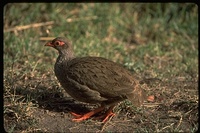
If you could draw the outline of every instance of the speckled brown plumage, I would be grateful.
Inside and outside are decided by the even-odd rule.
[[[104,58],[98,57],[85,57],[77,58],[74,56],[73,49],[71,43],[67,39],[58,37],[45,45],[50,46],[58,50],[60,56],[58,57],[54,67],[55,74],[60,83],[65,90],[70,95],[75,99],[82,102],[91,103],[97,104],[97,103],[101,105],[100,110],[93,112],[94,114],[101,111],[107,106],[111,107],[108,112],[110,113],[115,104],[123,100],[128,99],[134,104],[132,105],[138,106],[142,104],[145,98],[145,95],[138,82],[131,74],[131,73],[120,65],[114,62]],[[79,118],[74,120],[80,121],[89,118],[87,117],[83,117],[76,114]]]

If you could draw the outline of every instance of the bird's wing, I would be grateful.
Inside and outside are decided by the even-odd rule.
[[[100,57],[85,57],[81,58],[76,58],[71,61],[68,65],[65,70],[68,76],[82,85],[88,86],[87,87],[92,90],[97,91],[103,96],[108,97],[114,97],[133,93],[134,91],[135,86],[138,84],[129,71],[124,68],[116,63]]]

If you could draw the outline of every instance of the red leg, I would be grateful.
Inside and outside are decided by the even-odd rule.
[[[103,119],[103,121],[101,122],[105,123],[108,119],[110,117],[115,115],[112,110],[114,110],[112,109],[116,106],[114,105],[110,107],[109,108],[105,113],[105,114],[102,115],[97,117],[96,119]]]
[[[110,112],[110,113],[106,115],[106,116],[102,122],[104,123],[109,119],[107,118],[111,117],[116,115],[112,112]]]

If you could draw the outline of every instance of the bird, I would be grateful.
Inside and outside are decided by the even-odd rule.
[[[141,106],[146,98],[146,95],[139,82],[132,74],[129,70],[126,69],[121,65],[108,59],[101,57],[85,56],[87,57],[76,57],[74,53],[73,47],[71,41],[64,37],[57,37],[54,39],[46,43],[45,46],[49,46],[55,48],[58,52],[58,56],[54,66],[54,71],[57,78],[61,85],[70,96],[74,99],[78,101],[91,104],[95,104],[99,105],[97,108],[84,114],[79,114],[72,112],[71,113],[75,117],[72,121],[80,122],[94,116],[94,115],[99,113],[105,110],[105,113],[100,116],[103,120],[102,122],[106,122],[109,118],[114,116],[115,114],[113,111],[113,109],[118,103],[127,99],[131,101],[132,104],[136,107]]]

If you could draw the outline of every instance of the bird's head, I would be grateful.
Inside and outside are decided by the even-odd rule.
[[[54,48],[58,50],[59,52],[63,50],[65,50],[71,48],[71,45],[70,40],[69,42],[66,38],[60,37],[58,37],[56,38],[51,41],[46,43],[45,46],[49,46]]]
[[[72,45],[70,41],[63,37],[58,37],[56,38],[51,41],[46,43],[45,46],[49,46],[55,48],[57,51],[58,49],[59,54],[63,55],[61,54],[63,54],[67,56],[67,55],[69,56],[73,56],[73,52]]]

